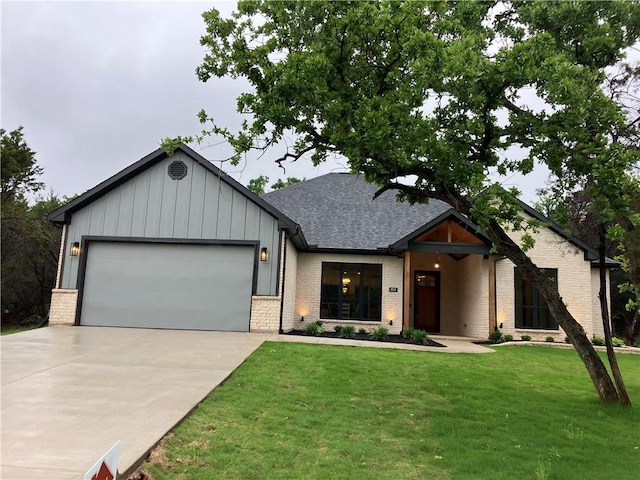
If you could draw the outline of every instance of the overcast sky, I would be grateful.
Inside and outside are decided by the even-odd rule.
[[[202,108],[222,123],[237,128],[242,118],[235,112],[235,99],[248,85],[241,80],[213,79],[205,84],[198,81],[194,72],[205,52],[198,42],[205,28],[200,14],[213,6],[225,13],[233,10],[236,2],[21,2],[1,1],[1,127],[10,131],[22,125],[27,143],[37,154],[37,161],[44,169],[43,182],[59,196],[84,192],[156,149],[164,137],[197,133],[201,129],[195,114]],[[199,145],[196,150],[244,184],[258,175],[268,175],[272,181],[289,176],[310,178],[332,171],[345,171],[344,167],[334,160],[315,168],[307,159],[287,166],[286,174],[274,164],[275,152],[237,167],[217,162],[229,153],[224,147]],[[546,174],[539,172],[525,182],[516,177],[508,179],[507,184],[521,187],[524,201],[533,202],[536,189],[543,186]]]

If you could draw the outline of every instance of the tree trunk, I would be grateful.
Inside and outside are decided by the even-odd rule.
[[[598,252],[599,252],[599,277],[600,283],[599,296],[607,355],[611,369],[619,395],[621,404],[627,406],[631,406],[631,404],[618,364],[612,342],[612,337],[608,307],[606,288],[605,246],[606,238],[605,224],[600,224]]]
[[[495,220],[490,220],[487,230],[488,235],[498,253],[504,255],[519,268],[523,276],[531,282],[543,296],[554,318],[563,329],[583,362],[598,394],[602,400],[620,402],[620,397],[605,366],[587,337],[583,328],[573,317],[566,307],[558,292],[557,286],[550,284],[549,280]]]

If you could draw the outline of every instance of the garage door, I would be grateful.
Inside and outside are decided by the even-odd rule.
[[[249,326],[255,250],[253,246],[173,244],[108,242],[91,242],[89,246],[84,281],[80,322],[83,325],[208,330],[249,331]]]

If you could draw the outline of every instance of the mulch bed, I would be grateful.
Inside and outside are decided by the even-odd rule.
[[[388,335],[387,339],[381,341],[388,343],[415,344],[414,342],[400,335]],[[377,341],[381,340],[373,340],[369,334],[364,333],[355,333],[355,336],[350,340]],[[423,346],[447,348],[447,347],[431,339],[427,339],[427,343]],[[328,338],[341,338],[337,332],[326,332],[317,336]],[[298,330],[294,330],[285,334],[289,335],[307,336],[304,331]]]

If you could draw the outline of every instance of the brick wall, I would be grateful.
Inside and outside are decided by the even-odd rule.
[[[283,311],[283,321],[282,326],[284,333],[294,329],[296,312],[295,310],[297,275],[297,263],[298,253],[290,240],[287,240],[286,260],[285,271]]]
[[[480,255],[470,255],[459,261],[458,279],[460,313],[458,321],[458,335],[468,336],[478,338],[486,338],[489,333],[489,285],[488,264],[489,260]]]
[[[402,329],[403,277],[403,259],[394,257],[377,255],[321,254],[305,253],[298,253],[297,259],[298,269],[296,285],[295,329],[304,329],[309,322],[321,320],[326,329],[331,330],[337,324],[355,325],[356,329],[364,328],[368,331],[379,326],[386,326],[391,334],[398,334]],[[349,320],[336,321],[320,318],[320,304],[322,265],[323,261],[332,262],[382,264],[382,322],[365,322]],[[389,292],[390,287],[396,287],[398,292]],[[300,322],[300,317],[304,317],[304,322]]]
[[[535,247],[526,253],[539,268],[558,268],[558,286],[559,292],[568,309],[585,330],[590,338],[594,333],[594,302],[598,302],[597,291],[592,284],[592,272],[590,261],[585,261],[583,251],[548,229],[542,228],[535,236],[536,240]],[[496,262],[497,323],[503,323],[503,333],[513,335],[516,339],[525,334],[530,336],[535,340],[543,340],[548,336],[552,336],[558,341],[564,341],[565,335],[562,329],[556,330],[515,329],[514,266],[509,260],[505,259]],[[510,236],[519,243],[522,235],[518,232],[510,232]]]
[[[75,321],[75,316],[76,312],[78,291],[69,289],[53,289],[52,293],[49,317],[49,325],[53,326],[58,325],[73,325]]]
[[[252,296],[251,313],[250,332],[277,333],[279,329],[281,300],[280,296]]]

